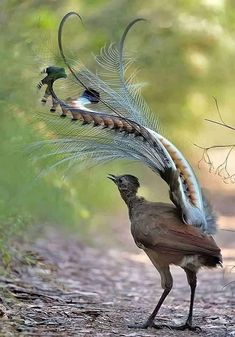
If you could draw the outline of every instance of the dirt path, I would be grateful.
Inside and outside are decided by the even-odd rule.
[[[153,308],[162,291],[160,285],[158,274],[143,253],[120,252],[116,250],[99,250],[83,246],[73,239],[64,238],[58,234],[52,233],[45,239],[39,240],[31,250],[37,253],[37,263],[31,266],[22,264],[15,271],[11,278],[0,278],[2,304],[0,308],[1,319],[0,324],[0,336],[89,336],[99,337],[114,336],[126,336],[130,337],[139,336],[176,336],[189,337],[197,334],[188,332],[177,332],[168,329],[160,330],[151,329],[145,330],[130,330],[127,325],[136,321],[142,322]],[[211,271],[202,271],[199,275],[198,287],[195,305],[195,324],[200,325],[203,329],[197,336],[230,337],[235,336],[235,289],[233,284],[224,288],[224,284],[230,280],[227,276],[223,277],[222,269]],[[174,289],[167,300],[160,313],[159,322],[164,323],[172,322],[178,324],[184,321],[187,314],[189,302],[189,292],[184,273],[178,268],[172,268],[174,276]],[[227,260],[227,266],[231,263]]]

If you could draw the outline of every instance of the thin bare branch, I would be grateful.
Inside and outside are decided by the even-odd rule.
[[[231,130],[235,131],[235,127],[232,126],[226,123],[222,117],[222,115],[220,111],[217,99],[213,96],[214,102],[215,100],[216,108],[217,112],[219,116],[220,122],[218,121],[213,120],[209,119],[205,119],[205,121],[209,121],[208,122],[216,124],[230,129]]]
[[[215,174],[217,174],[221,177],[222,177],[225,183],[227,183],[226,179],[230,177],[231,177],[230,173],[229,173],[227,168],[228,162],[229,157],[234,147],[232,146],[228,152],[225,159],[223,163],[218,166],[215,172]]]
[[[206,150],[214,149],[219,148],[217,149],[222,148],[228,148],[235,147],[235,144],[229,144],[215,145],[208,147],[203,147],[195,143],[193,145],[199,148],[199,149]]]
[[[231,154],[235,146],[235,144],[218,144],[211,146],[207,147],[203,147],[196,144],[193,144],[197,147],[202,150],[202,156],[198,163],[198,165],[199,169],[202,162],[206,163],[209,167],[209,172],[214,172],[214,173],[222,178],[224,183],[235,183],[235,174],[231,174],[228,170],[228,162]],[[210,152],[214,149],[228,149],[228,151],[224,161],[219,165],[218,165],[216,169],[215,168],[213,164],[213,160],[211,158],[212,154]],[[233,131],[235,131],[235,127],[232,126],[226,123],[223,118],[220,110],[219,107],[217,99],[214,96],[213,98],[215,102],[217,112],[219,117],[219,121],[208,119],[204,119],[209,122],[229,129]]]
[[[235,127],[233,127],[227,124],[224,124],[224,123],[209,119],[205,119],[205,121],[209,121],[208,122],[216,124],[230,129],[234,131],[235,131]]]
[[[230,144],[224,145],[226,144],[220,145],[215,145],[208,147],[203,147],[196,144],[193,144],[197,147],[202,150],[202,156],[200,160],[198,162],[198,167],[200,168],[202,162],[203,162],[209,166],[209,173],[214,172],[214,173],[222,178],[224,183],[235,183],[235,174],[231,174],[228,170],[228,164],[230,156],[235,146],[235,144]],[[214,149],[228,149],[228,151],[224,160],[219,166],[215,169],[213,162],[211,158],[212,154],[209,152]]]
[[[217,99],[215,99],[217,98],[213,96],[214,102],[215,100],[216,107],[219,117],[221,121],[224,125],[226,124],[223,119],[222,116],[222,115],[219,108]]]

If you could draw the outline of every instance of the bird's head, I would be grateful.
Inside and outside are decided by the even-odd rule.
[[[117,176],[110,174],[109,173],[108,178],[111,180],[116,184],[121,194],[136,195],[137,192],[140,185],[138,180],[139,179],[132,175],[125,175]]]
[[[61,78],[66,78],[67,76],[65,72],[65,69],[61,67],[54,66],[50,66],[46,68],[45,71],[47,74],[49,76],[55,79],[55,80]]]
[[[52,81],[53,82],[58,79],[63,78],[67,78],[67,75],[64,68],[55,66],[49,66],[41,71],[41,74],[44,74],[44,72],[47,76],[42,80],[44,81],[43,84],[47,84]]]

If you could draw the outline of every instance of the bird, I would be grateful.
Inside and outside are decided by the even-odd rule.
[[[194,300],[197,283],[197,272],[202,267],[214,268],[222,264],[222,258],[220,249],[215,242],[212,236],[201,232],[199,228],[185,224],[180,218],[178,210],[172,205],[168,203],[156,202],[150,202],[137,195],[138,190],[140,186],[138,179],[132,175],[126,175],[116,176],[111,174],[107,177],[116,184],[121,196],[128,208],[131,225],[131,232],[137,246],[145,252],[159,273],[161,278],[161,285],[164,290],[153,312],[143,324],[136,324],[128,326],[134,328],[141,328],[145,329],[149,327],[158,328],[162,328],[167,325],[157,325],[153,322],[160,308],[173,286],[173,279],[170,270],[170,265],[180,266],[185,271],[191,291],[191,296],[189,313],[185,324],[178,326],[172,325],[168,325],[171,329],[183,330],[187,329],[193,331],[200,330],[200,327],[192,325]]]
[[[110,176],[117,185],[124,200],[130,194],[135,195],[134,200],[142,200],[141,207],[143,219],[148,233],[146,242],[137,239],[136,234],[132,233],[136,242],[143,248],[155,266],[160,272],[165,289],[161,299],[152,316],[154,316],[172,286],[172,278],[168,268],[170,264],[175,263],[185,269],[192,292],[190,311],[192,311],[197,269],[204,265],[215,266],[222,261],[219,249],[211,237],[216,231],[217,224],[215,215],[210,204],[205,197],[199,182],[193,169],[181,151],[169,140],[162,134],[157,115],[148,106],[141,94],[142,84],[136,82],[134,72],[126,79],[126,71],[133,64],[133,60],[125,51],[125,41],[132,27],[145,19],[141,18],[134,19],[127,25],[119,42],[110,44],[102,48],[99,55],[95,58],[98,67],[102,69],[102,73],[90,71],[80,60],[70,62],[65,54],[62,39],[64,25],[71,16],[75,16],[82,20],[77,12],[69,12],[61,20],[58,31],[58,46],[62,59],[68,72],[63,68],[53,65],[46,68],[47,77],[39,83],[38,89],[47,84],[46,94],[52,97],[52,113],[40,113],[36,116],[53,132],[53,138],[36,142],[32,147],[37,159],[55,157],[55,162],[45,172],[63,164],[85,168],[103,164],[118,159],[137,161],[148,167],[165,181],[169,189],[169,197],[173,205],[158,204],[154,205],[135,196],[139,186],[138,179],[128,174],[122,178]],[[53,85],[59,79],[63,80],[63,88],[65,92],[69,91],[71,99],[64,100],[60,98]],[[158,249],[165,253],[160,255],[170,256],[161,270],[157,263]],[[128,206],[131,222],[138,223],[136,219],[137,208],[133,209]],[[164,236],[165,247],[158,239],[157,231],[160,227],[160,236]],[[191,313],[185,327],[191,327]],[[55,105],[63,112],[55,115]],[[153,322],[150,318],[148,325],[153,326]],[[51,144],[51,151],[47,146]],[[194,266],[191,270],[188,265]],[[139,232],[137,236],[141,234],[142,228]],[[155,215],[155,221],[151,212]],[[124,186],[121,181],[125,182]]]

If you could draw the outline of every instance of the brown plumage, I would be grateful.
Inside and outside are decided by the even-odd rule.
[[[127,205],[129,210],[129,216],[131,223],[131,232],[137,246],[145,251],[151,261],[159,272],[161,277],[161,284],[164,291],[156,307],[153,312],[144,324],[130,326],[140,328],[155,327],[157,328],[162,327],[154,323],[154,319],[158,312],[164,300],[171,290],[173,283],[173,279],[169,267],[172,264],[179,266],[185,270],[191,290],[191,297],[189,314],[186,323],[180,327],[174,326],[170,328],[195,330],[199,327],[193,327],[192,322],[194,297],[197,279],[196,275],[199,269],[204,266],[213,268],[221,264],[222,260],[220,249],[216,244],[212,236],[201,232],[198,228],[183,223],[177,209],[172,205],[165,203],[147,201],[143,198],[137,196],[139,185],[138,179],[131,175],[117,176],[109,175],[110,179],[115,182],[120,192],[121,196]]]

